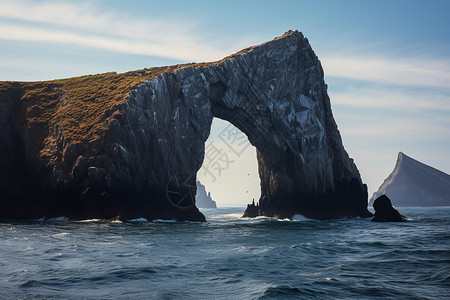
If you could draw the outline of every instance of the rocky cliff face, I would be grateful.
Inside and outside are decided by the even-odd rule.
[[[1,218],[27,218],[62,215],[74,218],[118,218],[128,219],[142,217],[149,219],[205,220],[194,204],[196,175],[203,162],[205,146],[213,116],[227,120],[244,132],[257,150],[261,188],[260,204],[247,211],[247,215],[263,215],[287,218],[299,213],[311,218],[323,219],[341,217],[369,216],[367,209],[367,190],[354,163],[345,151],[336,125],[333,118],[322,68],[307,39],[297,31],[290,31],[282,36],[264,44],[248,48],[218,62],[167,69],[158,76],[143,81],[128,93],[115,106],[101,100],[108,91],[84,101],[104,103],[96,109],[81,112],[97,121],[88,126],[83,136],[73,139],[66,121],[78,107],[70,104],[71,94],[64,85],[52,95],[56,99],[51,121],[47,122],[41,143],[33,143],[36,125],[22,120],[29,113],[22,93],[16,92],[24,86],[3,89],[0,102],[0,113],[4,127],[0,128],[2,142],[0,146],[1,162],[5,167],[0,170]]]
[[[422,163],[408,156],[401,152],[399,152],[396,164],[391,174],[387,177],[383,183],[370,199],[370,203],[380,196],[386,194],[392,201],[395,206],[399,207],[446,206],[450,205],[450,175]]]

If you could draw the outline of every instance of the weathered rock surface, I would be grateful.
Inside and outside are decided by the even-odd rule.
[[[436,169],[420,162],[408,156],[401,152],[399,152],[396,164],[391,174],[385,179],[383,183],[370,199],[369,205],[379,196],[385,194],[394,201],[397,207],[410,207],[433,206],[450,206],[450,175]]]
[[[149,219],[204,220],[203,216],[194,205],[196,174],[203,162],[206,138],[208,138],[213,117],[228,120],[246,134],[249,140],[257,149],[261,190],[257,214],[285,218],[298,213],[310,218],[322,219],[342,217],[370,216],[367,207],[367,190],[355,165],[344,149],[341,138],[332,114],[321,64],[307,40],[299,31],[289,31],[284,35],[264,44],[248,48],[219,62],[183,67],[165,72],[155,78],[145,81],[124,97],[126,101],[108,110],[93,110],[82,112],[89,116],[100,114],[97,119],[106,127],[91,139],[80,137],[76,143],[68,131],[61,130],[69,113],[52,119],[44,133],[45,141],[41,144],[32,143],[35,125],[24,124],[20,116],[27,113],[26,100],[12,88],[0,94],[0,165],[0,218],[28,218],[65,216],[76,219],[85,218],[113,218],[132,219],[142,217]],[[59,101],[54,113],[65,109],[71,112],[67,99],[70,95],[54,93]],[[94,103],[99,99],[87,99]]]
[[[391,201],[386,195],[382,195],[376,199],[373,203],[373,207],[375,211],[375,213],[374,217],[371,221],[378,222],[400,222],[405,221],[406,217],[402,216],[397,210],[393,208]]]
[[[196,199],[196,203],[195,203],[198,208],[217,208],[216,202],[212,199],[210,192],[206,192],[206,190],[205,186],[198,181],[196,183],[197,191],[195,201]]]

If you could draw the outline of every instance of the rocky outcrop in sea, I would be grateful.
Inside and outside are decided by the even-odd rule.
[[[206,220],[195,205],[196,175],[202,164],[205,152],[205,142],[209,136],[212,119],[216,117],[227,120],[245,133],[257,150],[258,169],[261,181],[261,197],[252,210],[260,215],[284,218],[298,214],[317,219],[345,217],[367,217],[367,190],[353,161],[344,149],[340,135],[333,117],[322,67],[307,39],[299,31],[290,31],[269,42],[248,48],[216,62],[147,69],[122,74],[108,73],[54,81],[30,83],[0,82],[0,219],[19,219],[64,216],[74,219],[94,218],[145,219]]]
[[[216,202],[213,200],[209,191],[207,193],[205,186],[199,181],[197,181],[196,184],[197,189],[196,196],[195,201],[196,199],[196,203],[195,203],[198,208],[217,208]]]
[[[374,218],[370,221],[379,222],[401,222],[406,221],[406,217],[402,215],[393,207],[390,199],[386,195],[382,195],[376,199],[373,203],[373,207],[375,211]]]
[[[394,202],[397,207],[410,207],[433,206],[450,206],[450,175],[436,169],[420,162],[408,156],[401,152],[399,152],[396,164],[391,174],[385,179],[383,183],[370,199],[369,206],[378,197],[385,194]]]

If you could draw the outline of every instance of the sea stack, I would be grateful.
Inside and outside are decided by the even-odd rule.
[[[261,197],[258,202],[258,215],[286,218],[298,214],[317,219],[348,217],[367,217],[371,215],[367,209],[367,190],[354,163],[345,150],[333,116],[321,64],[306,38],[299,31],[288,31],[283,35],[261,45],[250,47],[216,62],[146,69],[122,74],[110,73],[43,82],[0,82],[0,219],[23,219],[64,216],[74,219],[96,218],[145,219],[206,220],[195,205],[196,175],[202,164],[205,152],[205,142],[209,136],[212,119],[216,117],[227,120],[246,134],[251,144],[256,147],[261,183]]]
[[[198,208],[217,208],[216,202],[212,199],[210,192],[206,192],[206,187],[199,181],[197,181],[196,184],[197,189],[196,196],[195,201],[196,199],[196,203],[195,203]]]
[[[382,195],[376,199],[373,203],[373,207],[375,211],[375,213],[374,217],[371,221],[378,222],[400,222],[405,221],[406,217],[402,216],[397,210],[393,208],[391,201],[386,195]]]
[[[450,175],[436,169],[420,162],[408,156],[401,152],[399,152],[396,164],[391,174],[385,179],[383,183],[370,199],[369,205],[378,197],[385,194],[394,202],[397,207],[412,207],[435,206],[450,206]]]

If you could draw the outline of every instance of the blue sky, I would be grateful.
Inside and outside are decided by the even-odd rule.
[[[144,1],[133,0],[75,1],[36,1],[0,0],[0,80],[42,80],[113,71],[121,72],[148,67],[196,61],[209,61],[219,59],[248,46],[267,41],[291,29],[302,31],[307,37],[323,65],[334,114],[347,151],[355,160],[364,180],[369,185],[369,194],[373,193],[392,170],[399,151],[450,174],[450,24],[450,1],[349,1]],[[244,156],[237,158],[221,179],[206,185],[221,205],[241,205],[258,196],[258,181],[253,151],[250,147]],[[212,139],[227,125],[222,122],[215,122]]]

